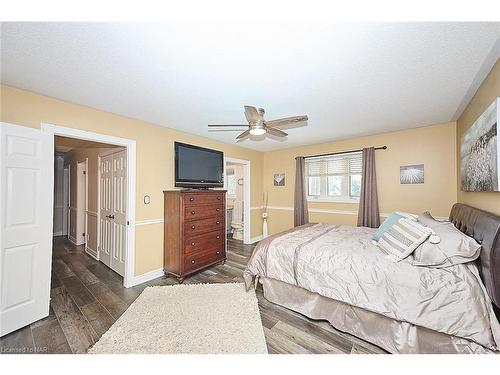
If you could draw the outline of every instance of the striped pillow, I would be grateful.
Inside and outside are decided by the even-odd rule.
[[[388,230],[381,237],[378,242],[379,247],[396,261],[402,260],[408,256],[432,234],[432,229],[424,226],[413,220],[405,218],[401,218]]]

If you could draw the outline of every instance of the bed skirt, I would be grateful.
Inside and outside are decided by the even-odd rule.
[[[312,319],[328,321],[334,328],[353,335],[376,345],[391,353],[419,354],[424,353],[434,354],[451,353],[496,353],[489,349],[469,340],[452,336],[408,323],[395,320],[376,313],[319,295],[302,288],[269,278],[260,277],[259,282],[263,285],[264,297],[271,302],[300,313]]]

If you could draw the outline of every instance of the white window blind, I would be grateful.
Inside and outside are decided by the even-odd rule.
[[[355,202],[359,200],[361,184],[362,162],[362,152],[352,152],[343,154],[319,157],[306,158],[305,162],[306,172],[308,200],[329,201],[342,201]]]

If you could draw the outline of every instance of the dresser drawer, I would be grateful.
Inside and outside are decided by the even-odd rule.
[[[218,248],[224,248],[225,244],[225,237],[223,229],[218,231],[213,231],[206,233],[198,235],[193,236],[186,240],[184,246],[184,252],[187,254],[198,252],[203,252],[208,250],[212,250]]]
[[[184,215],[186,221],[198,220],[198,219],[211,217],[220,216],[223,212],[224,208],[222,204],[212,204],[208,205],[202,205],[187,207],[185,207],[185,217]]]
[[[218,217],[213,217],[184,223],[184,233],[186,237],[191,237],[203,233],[211,231],[219,230],[223,230],[225,223],[224,216],[216,216]]]
[[[224,192],[211,192],[206,194],[194,193],[189,193],[183,194],[184,206],[189,207],[197,206],[201,204],[221,204],[221,207],[223,207],[224,199]]]
[[[202,268],[208,265],[225,259],[225,252],[223,246],[218,249],[209,250],[202,252],[193,254],[185,257],[184,272],[188,272]]]

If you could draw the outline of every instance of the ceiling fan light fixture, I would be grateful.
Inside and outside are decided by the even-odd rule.
[[[228,124],[224,125],[219,125],[209,124],[209,131],[217,131],[238,130],[236,129],[227,129],[231,127],[235,128],[245,127],[247,129],[236,137],[237,142],[247,139],[249,135],[254,136],[261,136],[268,134],[274,137],[281,138],[287,137],[288,134],[276,127],[287,125],[308,120],[308,116],[306,115],[282,118],[269,121],[265,121],[263,117],[265,112],[264,109],[246,105],[244,107],[244,113],[248,123],[248,125],[232,125]],[[258,138],[254,140],[260,140],[263,138]]]
[[[257,136],[262,135],[266,133],[266,130],[264,128],[260,127],[256,127],[251,129],[250,128],[249,132],[252,136],[253,135]]]

